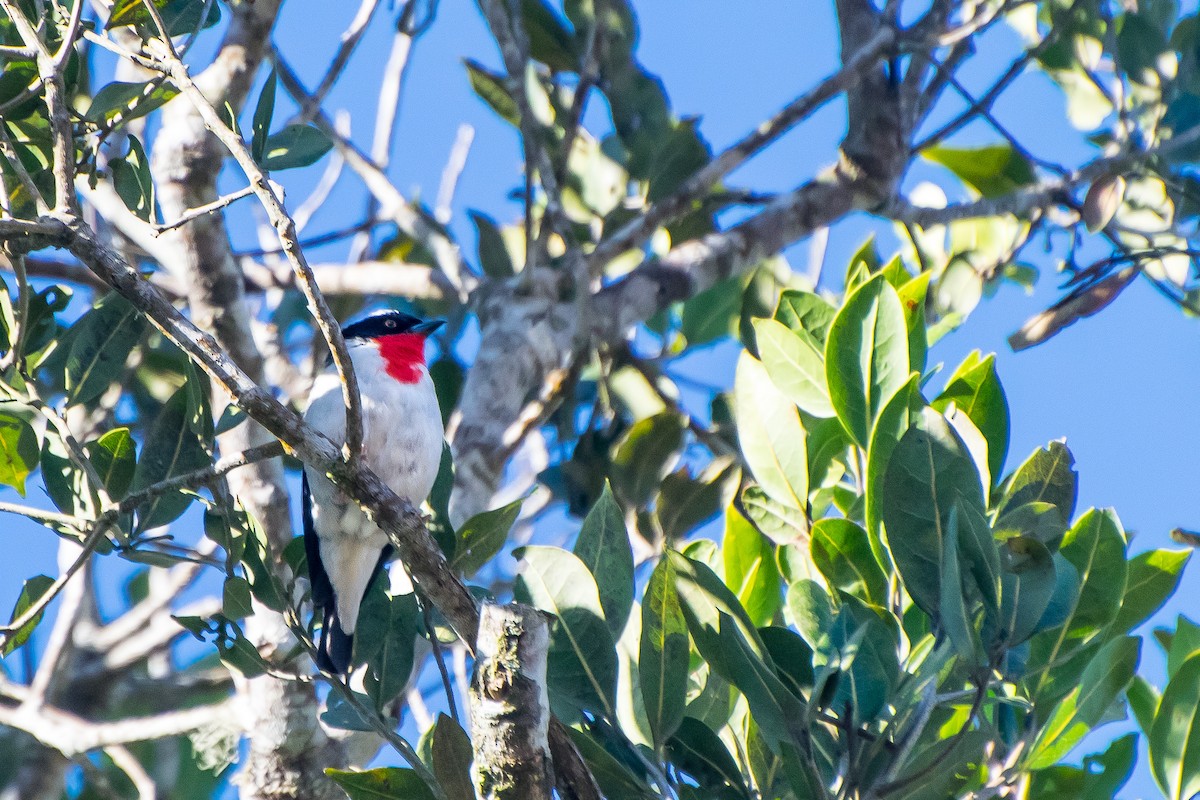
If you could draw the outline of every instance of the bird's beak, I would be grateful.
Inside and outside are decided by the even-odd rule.
[[[411,328],[410,332],[420,334],[424,336],[429,336],[445,324],[446,320],[438,318],[419,323]]]

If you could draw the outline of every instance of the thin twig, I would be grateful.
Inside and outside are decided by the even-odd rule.
[[[260,167],[255,162],[242,138],[231,129],[193,81],[186,66],[174,55],[165,31],[160,29],[160,37],[147,45],[157,59],[157,66],[169,74],[173,82],[193,103],[207,127],[227,148],[244,172],[277,232],[286,257],[296,273],[299,286],[306,297],[310,311],[329,348],[340,379],[346,410],[345,442],[342,457],[349,462],[357,460],[361,454],[363,434],[361,400],[353,367],[338,323],[321,293],[297,239],[294,223]]]
[[[466,163],[474,136],[474,127],[464,122],[458,128],[451,152],[441,176],[435,207],[435,218],[444,225],[449,223],[452,217],[452,204],[457,185]]]
[[[163,224],[151,224],[152,235],[156,236],[182,226],[195,219],[212,213],[225,207],[238,200],[251,195],[255,193],[255,187],[249,186],[234,192],[223,196],[212,202],[187,210],[175,221]]]

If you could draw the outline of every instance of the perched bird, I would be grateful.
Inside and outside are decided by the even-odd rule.
[[[423,321],[406,313],[390,311],[373,314],[342,329],[359,387],[363,426],[362,459],[398,495],[418,506],[427,496],[437,476],[443,447],[444,431],[436,393],[424,357],[426,338],[444,323],[440,320]],[[303,470],[303,522],[306,551],[315,612],[324,615],[316,659],[318,667],[332,673],[345,674],[350,667],[354,633],[360,605],[371,580],[390,557],[391,548],[383,531],[320,471],[307,466]],[[344,440],[346,412],[339,376],[331,366],[315,380],[305,417],[308,423],[337,443]]]

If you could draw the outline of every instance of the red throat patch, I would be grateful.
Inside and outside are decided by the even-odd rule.
[[[425,337],[418,334],[405,333],[383,336],[378,339],[380,353],[384,361],[387,373],[400,383],[411,384],[415,383],[420,379],[421,369],[425,364]]]

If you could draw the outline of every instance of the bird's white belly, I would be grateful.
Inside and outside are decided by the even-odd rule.
[[[404,384],[390,378],[375,348],[360,346],[352,351],[362,400],[363,422],[363,460],[395,492],[417,506],[427,497],[436,478],[442,453],[444,434],[435,391],[427,371],[422,369],[417,383]],[[313,519],[319,536],[340,536],[366,539],[380,547],[387,543],[386,537],[368,518],[355,502],[351,501],[322,474],[307,468],[313,499]],[[340,384],[334,374],[318,378],[305,419],[336,442],[344,441],[345,411]]]

